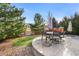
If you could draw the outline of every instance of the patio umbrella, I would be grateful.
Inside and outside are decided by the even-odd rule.
[[[68,26],[67,30],[68,32],[72,32],[72,24],[70,20]]]

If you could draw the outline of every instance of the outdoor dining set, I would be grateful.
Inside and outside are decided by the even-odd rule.
[[[42,40],[44,45],[51,46],[52,44],[53,43],[58,44],[64,41],[64,40],[61,39],[64,38],[64,34],[65,32],[63,27],[59,28],[55,28],[47,30],[44,30],[43,34],[42,32]]]

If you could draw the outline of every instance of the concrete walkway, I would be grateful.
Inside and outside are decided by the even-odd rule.
[[[79,36],[73,36],[75,37],[71,36],[73,37],[70,36],[66,36],[62,39],[66,40],[61,44],[51,44],[53,45],[49,47],[43,46],[45,45],[42,45],[41,37],[39,37],[35,38],[33,42],[32,43],[33,48],[42,55],[49,56],[79,56]]]

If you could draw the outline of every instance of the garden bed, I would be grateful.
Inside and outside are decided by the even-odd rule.
[[[25,55],[29,56],[33,56],[31,44],[33,39],[34,38],[38,36],[36,35],[32,36],[28,36],[20,37],[12,39],[10,39],[6,40],[1,43],[0,44],[0,55],[3,56],[25,56]]]

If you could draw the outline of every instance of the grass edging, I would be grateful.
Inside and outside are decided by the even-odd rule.
[[[32,40],[36,37],[34,36],[25,36],[27,37],[22,37],[14,39],[12,42],[12,44],[14,47],[19,46],[31,46],[32,44]]]

